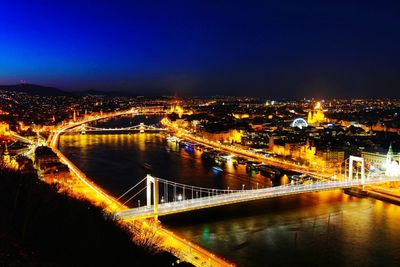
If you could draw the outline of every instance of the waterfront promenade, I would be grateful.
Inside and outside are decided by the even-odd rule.
[[[136,220],[140,222],[138,223],[130,219],[120,221],[132,230],[133,238],[137,231],[150,231],[158,237],[154,240],[161,241],[160,247],[164,250],[170,252],[182,261],[186,261],[196,266],[234,266],[234,264],[227,261],[174,233],[162,227],[160,223],[149,220]],[[49,138],[47,143],[59,157],[62,163],[66,164],[74,175],[80,182],[78,187],[72,189],[72,193],[76,193],[80,196],[84,195],[91,202],[96,205],[100,205],[104,208],[105,212],[112,213],[128,209],[128,207],[124,205],[101,188],[91,181],[91,179],[63,154],[58,148],[59,138],[65,131],[83,124],[120,115],[130,114],[135,111],[130,110],[128,111],[102,115],[69,124],[58,128]],[[139,224],[140,228],[136,228]]]

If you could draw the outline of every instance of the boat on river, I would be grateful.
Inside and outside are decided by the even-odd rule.
[[[279,175],[282,173],[277,169],[267,165],[263,163],[259,165],[258,168],[260,171],[271,175]]]
[[[213,168],[215,171],[222,172],[223,171],[222,168],[221,168],[217,166],[213,166]]]

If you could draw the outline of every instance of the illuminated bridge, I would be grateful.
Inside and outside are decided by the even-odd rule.
[[[400,181],[400,176],[394,176],[387,177],[382,172],[370,173],[365,177],[364,168],[364,161],[362,158],[351,156],[349,160],[349,171],[345,179],[337,180],[320,181],[308,184],[292,185],[284,185],[273,187],[252,189],[250,190],[232,190],[205,188],[189,185],[182,184],[148,175],[122,195],[118,200],[126,199],[124,204],[129,202],[146,190],[146,205],[140,207],[140,200],[138,200],[138,207],[117,212],[115,216],[125,219],[132,219],[161,216],[166,215],[219,206],[262,199],[320,191],[349,188],[368,185],[392,181]],[[132,196],[128,197],[135,189],[138,191]]]
[[[133,126],[121,128],[105,128],[90,126],[86,124],[83,124],[65,131],[66,132],[79,132],[83,134],[87,133],[91,133],[118,132],[142,132],[140,133],[147,132],[158,132],[167,131],[167,129],[158,127],[154,125],[145,125],[144,123],[140,123],[140,124]]]

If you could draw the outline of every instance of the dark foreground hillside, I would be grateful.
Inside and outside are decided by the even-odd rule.
[[[134,245],[130,240],[130,235],[123,229],[115,224],[113,220],[104,215],[101,210],[84,201],[80,201],[57,193],[54,189],[38,180],[34,174],[22,174],[0,169],[0,266],[118,266],[125,264],[132,266],[171,266],[174,261],[176,266],[176,258],[169,253],[165,253],[153,255],[144,248]]]

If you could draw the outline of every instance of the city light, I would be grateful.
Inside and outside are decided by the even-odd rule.
[[[2,266],[89,266],[108,265],[225,267],[230,266],[399,266],[400,162],[400,63],[400,1],[365,1],[361,3],[350,0],[344,4],[339,1],[242,1],[238,3],[214,1],[151,2],[145,1],[3,1],[1,7],[0,68],[0,221],[0,261]]]
[[[351,165],[347,159],[338,162],[338,155],[327,151],[319,153],[318,146],[311,141],[316,128],[323,132],[336,126],[325,122],[321,103],[317,103],[310,112],[312,125],[302,118],[294,119],[288,126],[303,129],[302,134],[308,134],[308,138],[300,143],[295,143],[288,153],[288,145],[276,144],[270,134],[266,135],[270,140],[259,142],[256,138],[263,138],[264,132],[256,127],[254,132],[239,130],[230,131],[227,135],[221,134],[205,133],[200,120],[193,123],[183,120],[184,116],[190,116],[196,113],[191,110],[178,108],[178,111],[183,111],[180,118],[174,121],[167,117],[173,113],[161,106],[152,106],[152,108],[130,108],[123,111],[102,112],[81,116],[79,112],[74,112],[71,120],[61,123],[49,131],[47,141],[38,134],[42,130],[37,128],[36,137],[28,138],[10,130],[7,136],[28,144],[21,152],[35,159],[35,152],[43,145],[48,145],[54,151],[60,162],[68,167],[73,178],[58,176],[44,176],[47,182],[56,184],[80,198],[84,197],[94,205],[101,206],[105,211],[121,219],[121,223],[129,225],[133,222],[141,222],[141,226],[133,228],[132,235],[150,228],[166,241],[160,245],[167,250],[173,249],[180,251],[190,250],[190,254],[177,256],[198,266],[212,259],[220,266],[231,266],[232,264],[214,255],[171,232],[165,230],[158,224],[146,223],[149,219],[158,221],[158,218],[166,215],[187,212],[257,200],[331,190],[353,188],[360,188],[383,194],[397,194],[398,190],[394,189],[391,183],[400,181],[400,169],[396,156],[390,147],[387,155],[362,152],[362,160],[367,162],[364,175],[362,164],[355,163]],[[238,188],[224,187],[228,189],[200,187],[190,184],[181,184],[158,177],[152,177],[150,198],[144,202],[139,199],[133,199],[135,204],[131,207],[126,206],[127,201],[123,202],[110,195],[102,188],[96,184],[65,155],[58,149],[60,136],[68,134],[89,135],[96,133],[108,136],[118,131],[119,135],[137,133],[143,143],[140,147],[141,151],[147,151],[143,133],[149,133],[165,135],[165,140],[176,149],[182,148],[193,157],[211,151],[216,154],[212,168],[216,177],[223,177],[242,165],[250,166],[249,176],[258,175],[261,169],[273,172],[278,169],[299,173],[289,177],[282,173],[279,180],[280,184],[271,187],[259,180],[249,182],[248,186],[244,183],[239,184]],[[160,124],[131,123],[128,127],[104,127],[95,122],[122,116],[140,116],[144,115],[163,114]],[[232,113],[235,120],[254,119],[247,113]],[[3,156],[3,162],[15,162],[7,152]],[[299,130],[288,128],[286,135],[299,134]],[[172,192],[170,198],[165,197],[166,190]],[[290,109],[288,113],[297,115],[297,111]],[[89,145],[86,141],[79,144],[83,146]],[[256,143],[262,148],[252,148]],[[163,190],[164,195],[159,195],[159,190]],[[254,138],[246,143],[246,138]],[[138,193],[148,188],[142,187]],[[351,126],[342,126],[349,130]],[[355,137],[361,136],[355,133]]]

